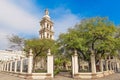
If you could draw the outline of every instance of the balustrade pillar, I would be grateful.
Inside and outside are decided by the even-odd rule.
[[[118,73],[120,68],[118,61],[117,63],[117,67]]]
[[[116,63],[115,61],[114,65],[114,69],[116,73],[117,71],[116,66],[117,68]]]
[[[22,73],[23,69],[23,59],[21,59],[20,64],[20,73]]]
[[[108,70],[108,60],[105,60],[105,66],[107,72]]]
[[[2,71],[4,71],[4,66],[2,62]]]
[[[54,66],[53,59],[53,55],[51,55],[50,49],[48,49],[47,60],[47,73],[50,73],[52,75],[52,79],[54,75],[53,70],[53,64]]]
[[[0,63],[0,73],[2,70],[2,63]]]
[[[112,65],[113,65],[113,70],[115,70],[115,68],[114,61]]]
[[[4,64],[4,70],[5,72],[6,65],[5,61]]]
[[[32,49],[30,49],[28,60],[28,73],[32,73],[33,63],[33,58]]]
[[[74,75],[78,73],[78,60],[77,49],[76,51],[75,49],[74,54],[72,57],[72,72],[74,78],[76,76]]]
[[[110,70],[112,70],[112,65],[111,60],[109,64]]]
[[[15,64],[14,67],[15,65],[14,70],[15,74],[17,71],[17,59],[15,59]]]
[[[12,59],[10,62],[10,72],[12,72]]]
[[[8,70],[9,68],[9,61],[7,61],[7,71],[10,71]]]
[[[100,71],[103,72],[103,59],[100,59]]]
[[[96,69],[95,56],[93,52],[91,55],[91,67],[92,73],[96,73]]]

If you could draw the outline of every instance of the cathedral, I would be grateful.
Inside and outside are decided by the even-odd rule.
[[[40,32],[39,30],[40,39],[54,39],[54,34],[53,27],[53,23],[51,19],[50,18],[48,8],[47,10],[46,8],[45,13],[41,21],[40,22]]]

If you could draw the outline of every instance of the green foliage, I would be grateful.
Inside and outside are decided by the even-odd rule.
[[[85,60],[89,60],[91,52],[92,50],[96,56],[97,57],[98,57],[100,53],[102,58],[103,57],[107,54],[104,53],[110,53],[110,55],[114,55],[115,57],[116,53],[115,53],[117,49],[118,47],[119,49],[118,44],[120,44],[120,40],[119,38],[115,38],[115,35],[117,31],[117,36],[119,35],[119,31],[118,33],[117,30],[114,24],[109,20],[107,18],[95,17],[96,18],[92,18],[83,20],[78,24],[74,26],[74,28],[69,29],[68,32],[60,35],[58,40],[59,44],[64,45],[64,48],[65,46],[67,50],[72,50],[77,49],[78,52],[80,57],[84,59]]]
[[[32,49],[33,51],[34,56],[42,56],[43,54],[43,56],[47,55],[47,52],[49,48],[51,51],[51,53],[55,53],[56,49],[55,41],[48,39],[29,39],[31,40],[26,40],[25,43],[25,51],[27,51],[28,53],[29,49]]]
[[[59,69],[55,69],[54,71],[54,75],[56,75],[61,71]]]
[[[35,65],[38,59],[42,57],[45,58],[47,56],[48,50],[49,48],[51,50],[51,54],[52,54],[56,53],[57,49],[57,45],[56,45],[54,40],[48,39],[29,39],[31,40],[26,40],[25,42],[25,46],[24,50],[28,53],[29,53],[29,49],[32,49],[33,51],[33,61],[34,59],[33,64],[33,71],[35,71]]]

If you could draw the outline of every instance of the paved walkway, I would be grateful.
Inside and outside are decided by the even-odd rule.
[[[25,80],[25,79],[17,77],[4,73],[0,73],[0,80]],[[120,73],[116,73],[111,75],[110,75],[103,78],[95,79],[98,80],[120,80]],[[47,79],[50,80],[86,80],[84,79],[73,79],[69,76],[61,76],[63,77],[59,76],[55,76],[55,78],[53,79]],[[91,80],[90,78],[89,80]]]
[[[1,73],[0,71],[0,80],[25,80],[25,79],[13,76],[7,73],[2,73],[4,72]]]
[[[120,73],[114,73],[116,74],[112,74],[108,76],[102,78],[96,79],[73,79],[69,77],[71,76],[64,76],[63,77],[64,73],[61,78],[61,76],[57,76],[52,80],[120,80]]]

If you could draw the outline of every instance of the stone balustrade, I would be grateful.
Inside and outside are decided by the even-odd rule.
[[[11,74],[16,75],[20,77],[22,77],[28,79],[38,79],[53,78],[54,77],[53,72],[53,56],[51,55],[50,48],[48,51],[47,62],[48,60],[47,65],[47,73],[34,73],[32,72],[33,66],[33,57],[32,50],[30,50],[28,57],[29,58],[23,58],[19,59],[11,60],[0,62],[0,71],[7,72]]]
[[[112,74],[120,69],[119,64],[120,66],[120,63],[117,61],[109,59],[105,59],[105,60],[101,58],[99,61],[100,71],[101,72],[97,72],[96,70],[95,55],[93,54],[92,53],[90,57],[91,59],[91,72],[87,72],[81,73],[83,72],[78,72],[78,58],[77,51],[75,51],[73,56],[72,57],[72,72],[73,78],[78,78],[83,79],[81,78],[86,79],[96,79],[97,78],[106,76]],[[105,64],[103,64],[104,61]],[[105,65],[105,67],[102,66]]]

